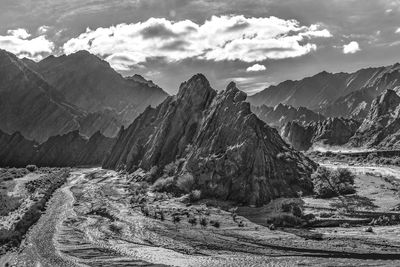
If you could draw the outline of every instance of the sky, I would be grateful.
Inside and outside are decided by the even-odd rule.
[[[232,79],[244,91],[251,94],[288,79],[295,80],[314,75],[322,71],[335,72],[350,72],[366,67],[390,65],[400,61],[400,0],[219,0],[20,0],[0,0],[0,48],[10,51],[20,57],[26,57],[38,61],[49,55],[70,54],[80,50],[87,50],[109,62],[111,66],[124,76],[136,73],[152,80],[170,94],[176,94],[180,83],[197,73],[204,73],[216,90],[224,89]]]

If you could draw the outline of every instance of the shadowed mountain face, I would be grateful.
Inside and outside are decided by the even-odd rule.
[[[95,133],[91,138],[87,139],[80,135],[78,131],[74,131],[64,135],[60,135],[49,138],[50,139],[40,145],[33,141],[27,140],[19,132],[10,135],[0,131],[0,167],[12,166],[15,167],[24,167],[29,164],[35,164],[39,166],[57,167],[91,165],[100,165],[106,155],[110,150],[116,139],[104,137],[100,132]]]
[[[269,87],[261,92],[249,97],[250,103],[257,106],[264,104],[268,106],[274,106],[280,103],[291,105],[295,107],[306,107],[310,109],[323,111],[326,116],[350,116],[354,113],[364,115],[366,114],[372,99],[387,89],[394,89],[400,86],[400,63],[386,67],[363,69],[351,74],[343,73],[330,74],[332,73],[322,72],[314,76],[303,79],[299,81],[286,81],[276,86]],[[357,91],[362,90],[362,92]]]
[[[252,105],[252,111],[262,120],[272,127],[279,128],[284,125],[288,122],[296,120],[302,124],[314,121],[324,120],[326,118],[322,115],[314,112],[306,108],[302,107],[295,108],[291,106],[283,104],[279,104],[274,107],[269,107],[264,105],[257,107]]]
[[[295,121],[287,123],[282,129],[281,133],[282,137],[296,149],[306,151],[314,145],[321,146],[338,146],[343,145],[348,142],[350,138],[354,135],[360,125],[358,121],[352,119],[340,118],[328,118],[328,119],[303,125]]]
[[[105,168],[133,170],[140,168],[150,170],[154,165],[160,168],[179,159],[184,163],[180,165],[179,171],[193,176],[202,193],[222,199],[227,199],[250,204],[258,204],[265,203],[276,197],[285,196],[295,196],[299,190],[307,193],[311,191],[312,187],[309,177],[316,165],[306,157],[292,149],[282,140],[277,131],[269,127],[250,111],[250,105],[246,101],[246,95],[237,89],[234,83],[229,84],[227,89],[218,93],[210,87],[209,83],[203,75],[199,74],[181,85],[177,95],[169,97],[156,108],[147,108],[127,129],[120,132],[116,143],[104,164]]]
[[[64,95],[67,101],[89,112],[100,112],[106,109],[113,109],[118,115],[123,124],[129,124],[149,105],[155,106],[165,99],[167,95],[163,90],[150,81],[145,80],[142,76],[136,75],[128,78],[124,78],[112,68],[107,62],[102,60],[86,51],[79,51],[79,52],[66,56],[65,55],[58,57],[51,56],[32,66],[38,72],[43,76],[45,80],[55,87],[58,91]]]
[[[42,142],[51,136],[62,134],[79,129],[79,123],[76,117],[84,115],[81,111],[67,103],[62,95],[33,71],[14,55],[3,50],[0,50],[0,129],[5,132],[11,134],[18,131],[27,138]]]
[[[398,132],[400,129],[400,97],[392,90],[387,90],[381,95],[375,98],[372,104],[368,114],[354,136],[350,141],[351,145],[356,146],[375,147],[373,146],[383,147],[400,146],[400,136]]]

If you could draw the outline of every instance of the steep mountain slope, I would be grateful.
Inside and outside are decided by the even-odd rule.
[[[394,90],[386,90],[383,94],[375,98],[372,104],[368,114],[354,136],[350,141],[350,144],[354,146],[363,146],[370,147],[384,145],[388,142],[393,144],[396,139],[392,135],[397,135],[397,133],[400,129],[400,96],[398,96]],[[384,139],[390,139],[393,141],[386,140]]]
[[[0,130],[0,167],[24,167],[29,164],[34,164],[41,166],[61,167],[66,166],[95,165],[100,165],[114,143],[115,139],[105,137],[98,132],[88,139],[80,135],[78,131],[74,131],[64,135],[60,135],[49,138],[49,140],[41,144],[25,139],[19,132],[9,135]]]
[[[229,84],[227,89],[218,93],[210,87],[209,83],[203,75],[199,74],[194,76],[188,81],[182,84],[177,95],[169,97],[161,104],[155,108],[148,107],[127,129],[120,132],[117,141],[103,167],[115,169],[123,168],[129,171],[133,171],[138,168],[149,170],[155,165],[161,170],[166,164],[180,160],[178,173],[192,175],[196,181],[196,185],[205,195],[252,204],[261,204],[281,196],[295,196],[299,190],[307,193],[311,191],[312,186],[309,178],[315,164],[303,155],[292,149],[282,140],[277,131],[269,127],[250,111],[250,105],[246,101],[246,94],[238,90],[234,83]]]
[[[347,96],[352,93],[362,89],[367,90],[372,90],[368,93],[374,97],[378,95],[386,89],[394,89],[400,86],[400,64],[397,64],[385,67],[362,69],[354,73],[337,73],[333,74],[325,72],[322,72],[314,76],[305,78],[298,81],[286,81],[275,86],[270,86],[261,92],[249,97],[250,103],[257,106],[264,104],[268,106],[274,106],[280,103],[291,105],[295,107],[300,106],[315,110],[325,109],[340,98]],[[346,110],[346,115],[341,110],[343,106],[339,105],[338,107],[332,106],[328,108],[328,114],[341,115],[349,116],[353,110]],[[361,100],[353,100],[353,102],[360,103],[365,100],[366,95],[359,95],[365,99]],[[355,110],[358,105],[354,105]],[[352,96],[357,98],[357,95]]]
[[[50,85],[42,79],[33,71],[14,55],[3,50],[0,50],[0,129],[7,133],[11,134],[18,131],[27,138],[43,142],[49,137],[54,135],[66,133],[79,128],[79,124],[77,117],[81,115],[81,111],[77,110],[66,102],[63,97]]]
[[[149,105],[156,105],[166,98],[167,94],[160,88],[150,81],[145,80],[142,76],[135,76],[125,79],[118,73],[106,62],[86,51],[80,51],[73,54],[58,57],[50,56],[39,62],[35,68],[46,80],[64,95],[67,101],[89,112],[97,112],[106,109],[113,109],[119,114],[121,119],[124,124],[128,124]]]
[[[325,120],[302,125],[295,121],[287,123],[282,129],[281,134],[284,139],[291,144],[296,149],[306,151],[314,145],[320,146],[321,145],[336,146],[343,145],[348,142],[355,133],[360,125],[358,121],[352,119],[340,118],[329,118]]]
[[[314,112],[306,108],[302,107],[295,108],[291,106],[283,104],[279,104],[274,107],[269,107],[264,105],[260,106],[252,106],[251,108],[253,113],[255,113],[259,118],[265,122],[270,126],[274,127],[279,128],[288,122],[296,120],[302,124],[314,121],[324,120],[326,118],[322,115]]]

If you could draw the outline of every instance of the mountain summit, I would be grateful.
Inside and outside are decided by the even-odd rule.
[[[294,150],[282,140],[277,131],[269,127],[251,112],[249,103],[245,102],[246,94],[240,91],[233,82],[224,91],[216,92],[202,74],[197,74],[181,85],[177,95],[168,97],[165,101],[155,108],[148,107],[127,129],[121,131],[111,152],[104,164],[105,168],[133,170],[140,168],[149,171],[154,165],[161,169],[172,162],[181,162],[176,172],[193,176],[197,187],[203,194],[219,198],[252,204],[262,204],[281,196],[296,196],[299,191],[309,193],[312,189],[310,174],[315,167],[314,163],[300,153]]]

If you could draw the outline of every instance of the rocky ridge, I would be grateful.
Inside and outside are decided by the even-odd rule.
[[[287,105],[280,103],[274,107],[270,107],[263,105],[258,107],[254,106],[251,107],[252,111],[262,120],[272,127],[278,128],[278,129],[284,125],[288,122],[293,121],[297,121],[303,124],[308,123],[314,121],[324,120],[326,118],[322,114],[314,112],[306,108],[302,107],[297,107],[297,108]]]
[[[0,167],[25,167],[26,165],[33,164],[40,166],[53,167],[68,167],[88,165],[100,165],[106,155],[110,150],[116,139],[104,137],[100,132],[96,132],[92,137],[86,138],[80,135],[78,131],[73,131],[63,135],[58,135],[50,138],[45,142],[41,144],[26,139],[18,132],[10,135],[0,131]]]
[[[305,151],[309,149],[314,145],[323,146],[340,146],[346,144],[355,133],[360,125],[360,123],[356,120],[344,118],[338,118],[329,118],[325,120],[302,125],[295,121],[289,122],[282,128],[281,133],[282,137],[294,147],[295,149]]]
[[[282,140],[277,131],[269,127],[251,112],[249,103],[245,102],[246,94],[238,90],[234,83],[230,83],[225,91],[217,92],[211,88],[206,78],[200,73],[181,85],[177,96],[170,96],[156,108],[148,107],[128,128],[121,131],[111,152],[102,167],[114,169],[124,169],[131,172],[141,168],[148,171],[155,168],[161,169],[170,162],[181,162],[177,171],[182,175],[188,174],[194,177],[196,188],[200,189],[205,196],[251,204],[268,203],[271,199],[283,196],[296,196],[298,192],[310,193],[312,189],[310,174],[317,165],[302,154],[292,149]]]

